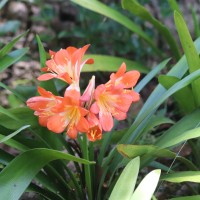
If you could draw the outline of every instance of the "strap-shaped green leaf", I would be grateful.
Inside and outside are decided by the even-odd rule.
[[[170,59],[167,59],[163,61],[151,70],[142,80],[138,83],[134,89],[135,91],[139,93],[156,75],[163,69],[165,68],[168,63]]]
[[[200,171],[183,171],[181,172],[175,172],[161,176],[161,180],[163,180],[176,183],[187,182],[185,181],[190,182],[200,183]]]
[[[37,118],[33,115],[33,111],[26,107],[20,108],[9,109],[5,109],[0,107],[0,125],[1,125],[9,129],[16,130],[20,128],[25,125],[29,124],[33,127],[35,127],[38,125]]]
[[[40,63],[41,67],[44,67],[46,62],[46,53],[42,43],[40,39],[39,35],[36,35],[36,39],[38,44],[40,59]]]
[[[92,164],[95,162],[90,162],[86,160],[79,158],[76,157],[69,154],[54,150],[47,149],[43,148],[37,148],[39,149],[34,149],[26,151],[10,162],[10,164],[4,168],[4,169],[0,174],[0,181],[1,185],[0,190],[1,197],[2,199],[11,200],[18,200],[30,183],[37,173],[47,164],[51,161],[55,160],[60,159],[68,160],[78,162],[85,164]]]
[[[122,4],[123,8],[128,10],[132,13],[146,21],[150,22],[161,34],[166,40],[171,49],[172,52],[177,60],[179,60],[181,55],[177,44],[174,38],[167,27],[160,22],[160,21],[153,17],[149,11],[135,0],[122,0]]]
[[[159,169],[151,171],[149,174],[148,173],[145,177],[141,182],[134,192],[130,200],[135,200],[139,199],[144,200],[150,200],[156,188],[160,177],[161,171],[160,169]]]
[[[188,196],[173,198],[169,200],[199,200],[200,199],[200,195],[197,195],[193,196]]]
[[[199,69],[200,69],[200,60],[199,55],[195,47],[193,42],[186,24],[181,14],[179,14],[176,10],[174,13],[174,18],[176,26],[179,36],[183,49],[187,59],[189,70],[190,74],[191,73]],[[196,79],[192,84],[192,89],[194,94],[196,106],[200,106],[200,94],[199,90],[200,84],[200,79]]]
[[[7,68],[11,65],[16,62],[21,58],[28,52],[28,48],[24,48],[17,50],[13,51],[10,53],[6,55],[1,58],[0,67],[0,72],[4,71]]]
[[[15,95],[17,97],[23,102],[25,102],[26,101],[24,97],[16,91],[17,90],[12,89],[5,84],[1,82],[0,83],[0,87],[1,87],[9,91]]]
[[[42,43],[39,36],[37,35],[36,34],[36,39],[38,44],[40,59],[40,64],[42,68],[45,67],[46,63],[46,53]],[[40,84],[41,87],[52,92],[56,95],[58,95],[58,93],[54,83],[54,80],[50,80],[46,81],[41,81]]]
[[[196,8],[191,5],[190,4],[190,9],[192,13],[192,17],[193,21],[194,32],[195,38],[196,38],[200,37],[200,24],[199,17],[197,16],[199,16],[197,12]]]
[[[84,72],[101,71],[105,71],[112,72],[117,71],[123,62],[125,62],[127,67],[127,71],[132,70],[137,70],[141,72],[142,73],[148,73],[149,71],[149,69],[141,64],[137,62],[127,59],[119,57],[110,56],[104,55],[91,54],[87,54],[83,57],[86,59],[89,58],[93,58],[94,60],[94,64],[90,65],[86,65],[84,66],[82,71]]]
[[[153,110],[158,108],[164,101],[176,92],[188,85],[195,80],[200,76],[200,70],[198,70],[196,71],[184,78],[180,81],[175,84],[165,93],[158,99],[156,99],[156,100],[152,106],[146,109],[146,112],[142,113],[139,119],[138,120],[140,121],[135,121],[134,125],[135,127],[137,123],[137,128],[139,124],[142,123],[147,116],[151,114]],[[126,138],[127,137],[131,134],[132,134],[133,125],[132,125],[126,134]],[[132,135],[133,138],[130,139],[136,139],[140,137],[140,135],[138,134],[136,135]],[[123,141],[122,142],[123,144]]]
[[[11,138],[11,139],[8,140],[3,143],[5,144],[16,149],[20,151],[25,151],[29,149],[28,147],[17,141]],[[5,135],[0,134],[0,140],[3,140],[5,137]]]
[[[160,147],[163,148],[169,147],[184,141],[188,139],[194,138],[200,136],[199,128],[194,128],[197,127],[199,125],[200,119],[200,109],[196,110],[192,113],[187,115],[184,117],[173,126],[169,129],[156,141],[155,145]]]
[[[176,0],[168,0],[169,6],[170,4],[171,9],[175,11],[175,10],[179,12],[180,14],[181,12],[179,6]]]
[[[30,127],[30,125],[26,125],[22,127],[16,131],[12,133],[7,136],[6,136],[2,139],[0,139],[0,143],[3,143],[10,139],[19,133],[23,130],[29,127]]]
[[[24,33],[20,35],[15,38],[0,50],[0,58],[1,58],[7,54],[9,53],[9,52],[14,46],[19,39],[27,34],[29,30]]]
[[[191,113],[195,108],[195,103],[192,91],[190,87],[191,86],[187,86],[182,89],[176,92],[173,96],[177,102],[179,106],[181,112],[186,113]],[[181,79],[178,78],[173,76],[161,75],[158,79],[160,84],[161,84],[167,89],[169,89],[171,87]],[[189,97],[191,98],[188,98]]]
[[[137,34],[142,38],[156,51],[158,55],[162,55],[161,51],[157,48],[151,38],[143,31],[142,31],[141,27],[134,23],[128,18],[119,12],[100,2],[101,1],[91,0],[70,0],[73,2],[81,6],[98,13],[103,15],[114,20],[127,28]]]
[[[131,197],[135,186],[138,175],[140,163],[140,158],[138,157],[129,162],[124,169],[115,185],[113,190],[110,196],[109,200],[123,199],[124,200],[130,200]]]
[[[169,134],[168,137],[169,140],[165,140],[165,142],[163,145],[163,141],[158,143],[157,146],[159,143],[160,147],[162,143],[162,148],[165,148],[173,146],[185,141],[186,140],[192,139],[195,138],[200,137],[200,128],[195,128],[193,129],[182,133],[176,134],[178,133],[174,133],[173,139],[172,136],[170,135],[171,137],[169,137]]]
[[[146,161],[150,158],[155,157],[161,158],[161,157],[174,159],[175,158],[181,162],[191,170],[197,170],[197,168],[191,161],[186,159],[186,158],[179,156],[177,157],[176,153],[173,152],[167,149],[163,149],[157,146],[151,145],[125,145],[121,144],[117,146],[117,150],[124,156],[130,158],[128,159],[132,159],[138,156],[140,156],[141,160],[141,166],[143,166]]]

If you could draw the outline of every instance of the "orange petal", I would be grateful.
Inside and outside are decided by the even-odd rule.
[[[76,90],[66,90],[68,89],[65,90],[64,99],[65,103],[69,105],[74,105],[75,107],[75,105],[79,106],[80,104],[80,92]]]
[[[71,47],[67,47],[66,50],[70,57],[71,56],[72,56],[75,51],[77,51],[77,48],[70,46]]]
[[[96,125],[96,126],[91,127],[87,133],[87,136],[89,140],[93,142],[97,140],[100,140],[102,137],[102,131],[100,127],[101,126]]]
[[[79,111],[81,115],[82,116],[83,116],[87,115],[89,111],[86,109],[82,107],[79,107]]]
[[[55,115],[49,118],[47,124],[47,128],[53,132],[58,133],[62,133],[65,129],[68,123],[67,123],[66,119],[62,116],[58,114],[56,115]]]
[[[113,117],[118,120],[123,120],[127,118],[127,116],[126,112],[122,112],[122,111],[116,109],[115,113],[113,113]]]
[[[43,117],[39,116],[39,124],[42,126],[46,127],[47,126],[48,118],[49,117]]]
[[[91,103],[92,99],[90,99],[94,96],[93,95],[95,87],[95,76],[92,76],[91,80],[90,80],[88,85],[83,94],[81,97],[81,101],[85,101],[86,102],[90,101]]]
[[[93,64],[94,63],[94,59],[90,58],[91,59],[87,59],[85,63],[88,64]]]
[[[46,62],[46,66],[49,68],[46,70],[51,71],[53,71],[57,73],[61,72],[60,71],[59,67],[57,65],[54,60],[55,59],[50,59],[52,60],[47,60]]]
[[[67,135],[72,139],[76,139],[77,137],[78,132],[76,128],[74,127],[70,127],[67,131]]]
[[[38,92],[41,96],[45,97],[50,98],[53,96],[54,96],[51,92],[46,90],[43,88],[39,86],[38,87]]]
[[[52,59],[56,53],[57,52],[55,52],[51,50],[49,50],[49,53],[51,57]]]
[[[116,73],[115,76],[117,78],[123,75],[126,71],[126,63],[125,65],[124,61]],[[110,75],[113,76],[113,74]]]
[[[94,103],[93,103],[90,109],[91,112],[95,114],[98,114],[100,110],[99,107],[96,102]]]
[[[113,125],[113,119],[111,113],[105,112],[107,113],[104,113],[100,112],[99,115],[100,123],[101,125],[103,130],[106,131],[110,131],[113,127],[114,123]]]
[[[132,70],[134,71],[130,71],[124,74],[120,82],[126,87],[123,88],[130,88],[134,87],[138,80],[140,76],[140,73],[138,71]]]
[[[133,102],[136,102],[140,100],[140,97],[139,93],[138,93],[133,90],[124,90],[125,93],[130,95],[130,97],[131,97]]]
[[[106,86],[103,84],[100,85],[96,87],[98,88],[95,89],[94,96],[96,100],[98,100],[100,95],[106,91]]]
[[[44,67],[42,68],[41,69],[42,72],[47,72],[48,71],[48,67]]]
[[[39,110],[46,107],[46,106],[49,102],[50,101],[46,98],[39,96],[35,96],[37,97],[33,97],[27,100],[26,105],[27,103],[27,106],[33,110]]]
[[[72,84],[72,80],[68,73],[62,73],[64,74],[60,74],[56,77],[59,78],[62,80],[63,80],[69,84]]]
[[[56,78],[58,76],[56,74],[48,73],[40,75],[37,79],[40,81],[44,81],[49,80],[53,78]]]
[[[68,57],[67,58],[67,54],[66,50],[62,49],[60,50],[55,54],[54,58],[56,65],[62,66],[62,68],[68,67],[68,62],[70,61]]]
[[[89,128],[89,126],[88,122],[84,117],[80,117],[80,119],[77,125],[76,124],[78,131],[83,132],[87,132]]]

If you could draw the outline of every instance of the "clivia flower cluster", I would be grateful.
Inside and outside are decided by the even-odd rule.
[[[85,133],[90,141],[100,140],[102,137],[102,131],[110,131],[113,127],[113,118],[120,120],[126,119],[129,108],[132,103],[139,100],[139,94],[132,89],[138,81],[140,74],[138,71],[134,70],[127,72],[125,63],[124,62],[116,73],[112,73],[108,82],[100,85],[95,88],[95,76],[92,77],[85,91],[81,95],[79,84],[81,70],[84,65],[94,63],[93,59],[89,59],[82,61],[84,55],[89,46],[88,44],[81,48],[69,47],[65,49],[62,49],[57,52],[50,51],[51,60],[46,61],[46,66],[41,71],[46,72],[38,77],[38,81],[45,81],[54,78],[60,79],[64,81],[69,85],[66,89],[64,96],[57,96],[46,90],[44,88],[38,87],[38,93],[41,95],[28,99],[27,104],[28,107],[35,111],[34,114],[39,117],[39,121],[40,125],[46,127],[50,130],[56,133],[62,133],[64,130],[68,136],[74,140],[77,136],[78,132]]]

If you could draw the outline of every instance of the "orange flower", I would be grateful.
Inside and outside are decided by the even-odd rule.
[[[93,142],[97,140],[100,140],[102,137],[102,129],[100,123],[98,119],[94,114],[90,112],[87,116],[87,119],[89,124],[89,128],[87,132],[86,133],[89,140]]]
[[[40,125],[45,126],[47,125],[48,118],[54,115],[54,111],[53,113],[52,110],[54,107],[62,102],[62,97],[53,95],[51,92],[47,91],[44,89],[40,87],[38,87],[38,91],[41,96],[31,97],[33,98],[28,99],[27,104],[27,106],[33,110],[35,110],[34,114],[37,116],[39,116],[39,121]]]
[[[133,71],[127,72],[125,74],[126,68],[126,66],[124,62],[116,73],[111,74],[110,79],[105,85],[99,85],[96,89],[94,93],[94,99],[97,101],[92,104],[92,105],[90,110],[95,114],[99,114],[99,118],[101,126],[104,131],[109,131],[112,129],[113,125],[113,117],[118,120],[122,120],[126,119],[127,113],[132,102],[135,102],[139,100],[139,94],[137,93],[133,90],[128,90],[128,88],[133,87],[136,83],[140,75],[141,74],[137,71]]]
[[[88,59],[82,62],[82,59],[85,53],[89,46],[90,45],[86,45],[83,47],[78,49],[74,47],[69,47],[65,49],[62,49],[57,52],[50,51],[50,54],[52,58],[46,62],[47,67],[43,68],[42,70],[46,72],[51,72],[49,73],[43,74],[37,78],[39,79],[37,80],[43,81],[48,80],[53,78],[57,78],[62,80],[70,84],[70,89],[74,89],[78,91],[80,90],[79,87],[79,83],[80,73],[82,68],[84,64],[91,64],[93,63],[93,59]]]
[[[48,119],[47,126],[48,129],[56,133],[60,133],[64,131],[67,127],[67,135],[71,138],[75,139],[77,136],[78,131],[81,132],[87,132],[89,128],[88,121],[84,117],[88,114],[88,110],[87,110],[80,105],[80,92],[79,92],[75,90],[66,90],[64,98],[63,97],[62,102],[53,109],[54,115]]]
[[[130,88],[134,87],[138,80],[140,76],[140,73],[138,71],[134,70],[133,70],[126,72],[126,64],[124,63],[123,62],[119,69],[116,73],[112,73],[110,76],[110,81],[107,82],[106,85],[108,87],[112,85],[117,86],[121,85],[124,88]]]
[[[123,89],[121,88],[112,88],[112,90],[107,89],[105,85],[102,84],[97,87],[94,94],[94,99],[95,97],[96,102],[93,103],[90,110],[95,114],[99,114],[99,117],[100,123],[104,131],[109,131],[112,129],[113,125],[113,120],[112,116],[116,118],[118,120],[124,120],[126,117],[126,113],[128,110],[132,102],[132,97],[129,93],[125,93]]]

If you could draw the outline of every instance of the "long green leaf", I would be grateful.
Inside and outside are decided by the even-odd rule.
[[[164,25],[158,20],[154,18],[146,8],[141,5],[135,0],[122,0],[122,4],[123,8],[128,10],[132,13],[146,21],[150,22],[161,34],[166,40],[171,49],[172,52],[177,60],[179,60],[181,55],[177,44],[174,38],[167,27]]]
[[[197,51],[194,45],[188,29],[186,24],[181,14],[179,14],[176,10],[174,13],[174,18],[177,29],[182,46],[186,56],[189,68],[189,72],[191,73],[199,69],[200,69],[200,59]],[[200,83],[200,79],[198,79],[192,83],[192,87],[195,99],[196,105],[199,106],[200,106],[200,95],[199,91]]]
[[[186,140],[192,139],[195,138],[200,137],[200,128],[196,128],[182,133],[177,134],[177,132],[172,139],[172,137],[169,138],[168,136],[169,140],[166,140],[164,144],[162,143],[161,142],[156,145],[160,144],[159,145],[163,144],[162,145],[162,148],[170,147],[178,144],[185,141]]]
[[[181,11],[178,4],[176,0],[168,0],[168,2],[172,10],[175,11],[175,10],[179,12],[180,14],[181,12]]]
[[[2,114],[11,119],[17,121],[16,123],[20,122],[19,121],[19,118],[14,114],[7,109],[6,109],[1,106],[0,107],[0,116]]]
[[[26,101],[24,97],[20,94],[6,85],[4,83],[0,82],[0,87],[1,87],[11,92],[23,102],[25,102]]]
[[[176,92],[188,85],[192,82],[198,78],[199,78],[200,74],[200,70],[197,70],[180,81],[172,86],[171,88],[158,99],[155,102],[152,106],[152,107],[147,108],[146,112],[141,115],[140,118],[141,121],[136,121],[134,125],[135,127],[137,122],[138,123],[137,126],[149,115],[155,110],[168,98]],[[133,127],[131,127],[126,135],[127,138],[132,132],[131,131]],[[138,135],[132,135],[132,139],[136,139],[140,137],[139,133]]]
[[[1,58],[7,54],[8,54],[10,50],[11,50],[19,39],[24,36],[29,32],[27,30],[26,32],[20,35],[15,38],[0,50],[0,58]]]
[[[122,144],[117,146],[117,150],[124,156],[130,159],[132,159],[138,156],[142,157],[141,158],[141,166],[142,166],[147,163],[148,158],[152,157],[156,158],[155,157],[161,158],[161,157],[174,159],[175,158],[184,164],[191,170],[198,170],[196,166],[190,161],[183,157],[175,155],[177,154],[167,149],[162,149],[156,146],[152,145],[124,145]]]
[[[161,178],[161,180],[163,180],[176,183],[187,182],[185,181],[190,182],[200,183],[200,171],[183,171],[181,172],[176,172],[164,175]]]
[[[1,58],[0,67],[0,72],[4,71],[7,68],[11,65],[16,62],[21,58],[28,52],[28,48],[24,48],[17,50],[13,51],[10,53]]]
[[[17,200],[21,196],[28,186],[37,173],[47,164],[51,161],[55,160],[60,159],[68,160],[78,162],[85,164],[91,164],[95,162],[90,162],[86,160],[78,158],[69,154],[68,154],[58,151],[47,149],[37,148],[39,149],[34,149],[26,151],[10,162],[11,163],[7,166],[5,168],[0,174],[0,183],[2,183],[0,189],[1,198],[3,199],[10,200]]]
[[[30,127],[30,125],[26,125],[22,127],[16,131],[10,134],[2,139],[0,139],[0,143],[3,143],[10,139],[19,133],[23,130],[29,127]]]
[[[42,198],[43,196],[45,200],[66,200],[63,197],[58,194],[52,192],[48,190],[42,188],[36,185],[31,183],[27,189],[26,192],[33,192],[40,195]]]
[[[18,150],[23,152],[24,151],[28,150],[29,148],[21,143],[13,139],[8,139],[10,140],[4,141],[4,145],[5,144]],[[0,134],[0,140],[3,140],[5,137],[5,135]]]
[[[131,144],[136,142],[139,137],[137,136],[142,136],[141,133],[143,133],[144,128],[149,122],[149,120],[155,112],[156,110],[154,106],[158,100],[160,100],[166,93],[166,89],[164,89],[164,87],[159,84],[154,90],[149,97],[141,109],[136,118],[134,122],[129,129],[124,135],[122,139],[118,142],[122,144],[127,143]],[[108,170],[111,172],[108,176],[112,176],[118,166],[118,164],[121,160],[122,159],[120,154],[114,148],[104,160],[103,165],[104,167],[108,166]],[[185,56],[183,56],[178,62],[175,66],[174,65],[168,73],[168,75],[174,76],[181,79],[184,76],[188,69],[187,61]],[[188,123],[183,123],[180,128],[179,128],[181,132],[181,127],[185,127],[184,128],[183,131],[189,130],[190,128],[194,128],[198,123],[198,119],[200,119],[200,116],[197,114],[192,121],[190,119]],[[200,51],[200,38],[195,41],[195,46],[197,49],[199,53]],[[149,109],[150,113],[146,111]],[[154,144],[158,146],[160,145]],[[105,180],[101,180],[102,182]],[[102,178],[105,178],[105,174],[104,177]]]
[[[190,6],[192,7],[190,7],[192,14],[193,21],[194,27],[194,33],[196,38],[200,37],[200,26],[199,23],[200,25],[199,21],[200,23],[198,16],[196,9],[197,8],[194,8],[191,4]]]
[[[38,45],[40,57],[40,64],[42,68],[45,67],[46,63],[46,53],[42,43],[40,39],[39,35],[36,35],[36,38]],[[49,81],[44,81],[40,82],[40,86],[44,88],[49,91],[53,92],[56,95],[58,95],[58,92],[57,91],[53,80],[47,80]]]
[[[39,35],[36,35],[36,38],[38,45],[40,57],[40,63],[41,67],[45,67],[46,59],[46,53],[42,43],[40,39]]]
[[[170,146],[172,145],[169,145],[175,142],[175,138],[178,139],[178,138],[183,139],[182,141],[189,139],[186,134],[187,134],[187,131],[191,131],[190,136],[188,135],[190,137],[192,137],[193,133],[195,127],[197,127],[200,121],[200,111],[199,109],[184,117],[173,126],[169,129],[156,141],[155,145],[160,147],[163,148]],[[195,135],[195,134],[196,130],[194,133],[194,137]]]
[[[4,165],[7,165],[14,157],[14,156],[1,149],[0,150],[0,163]]]
[[[167,59],[162,62],[152,69],[142,80],[138,83],[134,89],[135,91],[139,93],[146,85],[147,84],[163,69],[165,68],[170,59],[171,58]]]
[[[137,157],[129,162],[123,171],[118,180],[110,196],[109,200],[123,199],[124,200],[130,200],[130,198],[132,194],[135,187],[136,182],[139,170],[140,161],[139,157]]]
[[[33,127],[37,127],[38,125],[37,118],[34,116],[33,111],[26,107],[22,107],[20,108],[8,109],[4,109],[0,108],[0,125],[1,125],[9,129],[15,130],[20,128],[25,125],[29,124]],[[14,121],[15,120],[17,121]]]
[[[117,71],[123,62],[125,62],[127,67],[127,71],[130,70],[137,70],[141,72],[142,73],[148,73],[149,71],[149,69],[141,64],[137,62],[135,62],[131,60],[118,57],[102,55],[92,54],[88,54],[84,56],[85,59],[89,58],[93,58],[94,60],[94,64],[90,65],[86,65],[84,66],[82,71],[84,72],[99,71],[108,71],[110,72]]]
[[[193,196],[188,196],[173,198],[169,200],[199,200],[200,199],[200,195],[197,195]]]
[[[161,172],[161,170],[159,169],[151,171],[149,174],[148,173],[145,177],[141,182],[134,192],[131,198],[129,199],[132,200],[140,199],[143,200],[150,200],[157,186]]]
[[[160,99],[162,95],[166,92],[166,88],[165,90],[164,87],[159,84],[154,90],[149,97],[143,106],[138,114],[134,123],[135,124],[138,122],[136,121],[140,121],[141,117],[145,112],[146,114],[146,110],[151,107],[155,104],[155,99]],[[174,76],[180,79],[182,78],[187,71],[188,69],[187,61],[185,56],[183,56],[178,62],[178,63],[174,65],[168,73],[167,75]],[[200,38],[196,40],[194,44],[200,54]],[[135,127],[131,127],[132,131],[133,133],[134,128]],[[153,111],[152,114],[154,113]]]
[[[149,121],[151,117],[159,106],[170,96],[187,85],[189,84],[197,78],[200,74],[199,75],[200,70],[199,70],[195,72],[194,72],[177,83],[173,86],[166,92],[166,91],[163,87],[159,86],[152,95],[147,103],[145,103],[145,104],[137,117],[134,122],[129,129],[124,135],[124,136],[120,141],[120,143],[132,143],[138,140],[141,136],[146,125]],[[111,163],[110,167],[114,172],[113,167],[115,167],[116,168],[121,158],[116,152],[114,149],[105,160],[104,165],[105,166],[110,163],[111,159],[112,161],[112,165]],[[180,60],[179,64],[183,64],[182,65],[178,65],[178,70],[177,68],[173,69],[170,73],[175,73],[177,77],[183,75],[186,71],[184,68],[184,60]],[[192,128],[194,128],[196,124],[194,126],[194,123]]]
[[[117,11],[107,6],[99,1],[93,0],[70,0],[73,2],[81,6],[98,13],[103,15],[114,20],[127,28],[135,33],[136,33],[148,43],[157,53],[157,54],[161,55],[161,53],[160,51],[155,45],[151,38],[143,31],[142,31],[141,27],[134,23],[129,19],[128,18]]]
[[[195,103],[192,91],[190,87],[188,86],[186,86],[186,87],[180,90],[173,95],[173,96],[177,102],[179,106],[181,111],[185,113],[189,113],[193,111],[195,108]],[[169,89],[171,87],[181,79],[178,78],[173,76],[161,75],[158,79],[160,84],[161,84],[167,89]],[[190,98],[187,97],[189,96]]]

